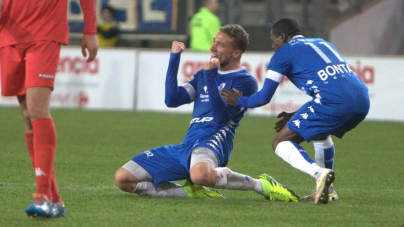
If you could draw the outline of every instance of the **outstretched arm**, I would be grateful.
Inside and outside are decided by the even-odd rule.
[[[243,94],[239,91],[235,89],[234,91],[231,91],[223,89],[221,93],[224,99],[228,104],[232,106],[239,107],[252,108],[261,106],[266,104],[269,103],[273,96],[279,84],[279,83],[273,80],[266,78],[262,89],[256,93],[248,97],[242,97]]]
[[[168,69],[167,70],[165,86],[165,102],[168,107],[177,107],[183,104],[188,103],[192,100],[191,99],[187,91],[184,87],[178,87],[177,76],[180,61],[180,57],[181,53],[185,50],[185,44],[181,42],[173,41],[171,51]]]

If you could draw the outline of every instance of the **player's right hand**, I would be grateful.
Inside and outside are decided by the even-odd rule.
[[[89,62],[95,59],[97,55],[98,49],[98,40],[96,35],[88,35],[84,34],[81,41],[81,47],[82,53],[84,57],[88,57],[86,61]]]
[[[221,94],[225,102],[229,105],[235,107],[237,107],[236,100],[237,102],[237,99],[243,96],[243,93],[235,88],[234,88],[231,90],[225,89],[227,88],[222,88],[220,91]]]
[[[202,69],[203,68],[205,70],[210,70],[215,68],[218,67],[219,63],[219,62],[218,58],[214,57],[211,57],[211,59],[203,63]]]
[[[183,42],[173,41],[172,43],[171,52],[174,53],[182,53],[186,48],[184,43]]]

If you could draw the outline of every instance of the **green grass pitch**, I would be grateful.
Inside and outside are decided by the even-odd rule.
[[[22,119],[19,109],[15,107],[0,107],[0,137],[1,145],[0,168],[0,226],[70,226],[174,226],[179,227],[204,226],[328,226],[395,226],[400,227],[404,226],[404,123],[397,122],[365,121],[342,139],[333,138],[336,150],[335,163],[336,181],[334,186],[340,198],[340,202],[333,202],[326,205],[315,205],[311,203],[287,203],[267,201],[261,196],[252,191],[241,191],[219,190],[228,197],[224,200],[206,199],[154,198],[144,197],[122,192],[116,188],[113,182],[115,171],[135,155],[148,149],[162,145],[181,142],[189,124],[191,114],[177,114],[117,111],[97,111],[53,109],[52,114],[58,131],[58,144],[55,165],[59,187],[67,209],[67,216],[59,219],[33,219],[25,216],[24,209],[32,200],[31,195],[35,190],[35,178],[25,146]],[[315,181],[309,176],[294,169],[274,154],[271,147],[271,142],[275,134],[273,127],[277,119],[269,117],[245,116],[237,132],[233,153],[228,166],[233,170],[256,177],[262,173],[269,173],[280,182],[288,186],[301,196],[307,195],[315,187]],[[303,143],[312,158],[314,154],[311,143]]]

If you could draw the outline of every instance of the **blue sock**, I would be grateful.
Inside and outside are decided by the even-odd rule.
[[[294,142],[291,142],[298,150],[302,156],[303,156],[305,160],[311,164],[315,162],[308,156],[308,155],[306,151],[305,151],[303,147],[302,147],[298,144]]]
[[[334,168],[334,146],[331,147],[327,149],[324,149],[324,158],[325,168],[332,169]]]

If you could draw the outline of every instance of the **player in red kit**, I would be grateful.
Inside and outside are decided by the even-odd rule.
[[[60,217],[65,216],[66,210],[58,190],[54,168],[55,153],[57,136],[53,120],[50,113],[50,98],[54,85],[55,76],[58,64],[61,45],[68,45],[69,31],[67,17],[68,0],[47,0],[35,1],[1,0],[0,5],[0,58],[1,80],[1,91],[3,96],[17,96],[25,124],[25,142],[35,171],[37,187],[33,202],[25,210],[28,216],[39,217]],[[93,0],[79,0],[84,16],[84,23],[83,36],[81,42],[82,52],[87,61],[95,59],[98,48],[98,42],[96,36],[95,6]]]

